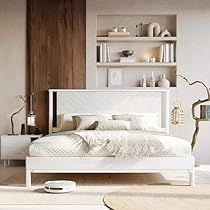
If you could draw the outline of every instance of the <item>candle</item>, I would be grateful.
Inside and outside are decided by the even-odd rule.
[[[124,27],[121,27],[120,31],[122,32],[126,32],[128,30]]]
[[[155,57],[151,57],[150,60],[151,63],[155,63],[156,62],[156,58]]]
[[[149,63],[150,60],[149,57],[145,57],[144,61],[145,63]]]

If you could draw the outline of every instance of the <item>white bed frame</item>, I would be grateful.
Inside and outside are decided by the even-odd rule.
[[[157,88],[140,88],[142,89],[118,90],[87,90],[53,89],[49,90],[49,133],[58,131],[58,116],[64,113],[71,113],[75,114],[88,113],[95,113],[106,114],[134,112],[136,113],[155,112],[160,114],[160,122],[162,127],[165,128],[165,133],[169,134],[169,89]],[[119,159],[112,157],[26,157],[26,186],[31,188],[31,177],[32,173],[154,173],[166,170],[187,170],[189,173],[189,184],[194,187],[195,181],[195,174],[194,167],[195,161],[193,156],[186,157],[151,157],[139,158]]]

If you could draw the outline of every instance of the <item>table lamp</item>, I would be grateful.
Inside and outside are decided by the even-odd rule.
[[[30,96],[30,103],[29,101],[30,105],[29,114],[28,113],[27,120],[27,125],[31,127],[37,126],[36,125],[36,116],[33,111],[32,109],[33,105],[33,97],[34,93],[33,92]]]

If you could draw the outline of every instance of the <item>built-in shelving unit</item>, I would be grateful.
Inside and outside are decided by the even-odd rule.
[[[177,46],[178,39],[177,38],[177,19],[176,15],[133,15],[97,15],[97,27],[96,46],[106,43],[110,47],[110,52],[111,62],[98,62],[99,60],[95,63],[96,71],[96,87],[101,89],[108,88],[109,69],[120,68],[123,72],[123,88],[135,88],[139,89],[138,84],[143,75],[146,75],[147,78],[150,78],[152,71],[154,74],[157,82],[162,74],[165,74],[167,79],[170,80],[171,86],[172,88],[176,87],[176,76],[177,62],[176,58]],[[169,62],[165,63],[159,62],[159,52],[160,46],[167,43],[174,43],[174,62]],[[161,27],[161,31],[168,29],[172,36],[170,37],[147,37],[147,31],[148,23],[152,22],[158,22]],[[126,37],[108,37],[108,32],[110,32],[114,26],[118,28],[125,27],[130,32],[130,36]],[[134,57],[136,58],[136,62],[120,62],[120,57],[122,57],[122,50],[134,50]],[[137,35],[136,25],[142,22],[144,26],[142,30],[144,35],[140,36]],[[156,62],[145,63],[144,61],[145,57],[156,57]],[[97,54],[96,59],[97,61]]]
[[[98,37],[95,39],[99,42],[173,42],[177,41],[177,38],[175,37]]]

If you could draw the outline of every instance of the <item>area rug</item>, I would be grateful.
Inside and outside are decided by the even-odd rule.
[[[186,186],[169,186],[165,185],[165,186],[161,185],[161,186],[157,185],[151,186],[135,186],[126,188],[113,192],[109,193],[105,195],[104,200],[105,205],[111,209],[118,210],[210,210],[210,184],[199,184],[194,187]]]

